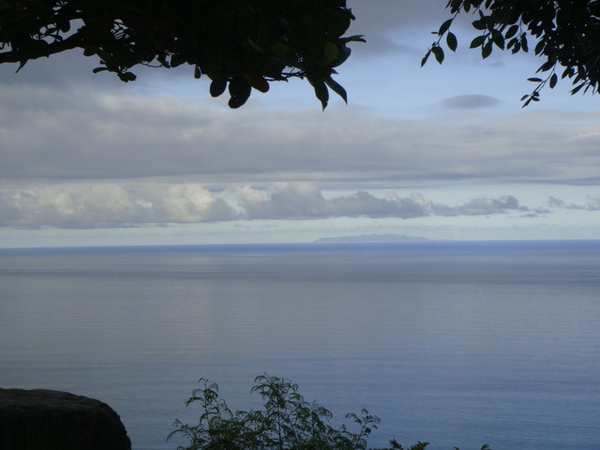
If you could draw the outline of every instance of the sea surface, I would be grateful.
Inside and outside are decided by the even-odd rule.
[[[392,437],[405,446],[420,440],[431,442],[430,449],[477,449],[486,442],[494,450],[562,449],[577,450],[600,448],[600,241],[524,241],[516,242],[432,242],[389,244],[334,244],[41,249],[0,249],[0,388],[42,388],[63,390],[104,400],[120,414],[136,450],[175,449],[181,441],[164,442],[175,418],[192,423],[198,411],[184,405],[201,376],[217,383],[224,398],[233,410],[259,406],[259,399],[249,393],[255,377],[264,373],[293,379],[308,402],[316,400],[334,413],[334,424],[342,423],[346,412],[358,412],[364,407],[381,418],[380,427],[369,438],[370,447],[385,446]]]

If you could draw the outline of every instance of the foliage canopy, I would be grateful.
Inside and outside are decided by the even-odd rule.
[[[330,89],[347,101],[345,89],[332,78],[336,67],[344,63],[350,54],[349,42],[363,41],[362,36],[345,36],[354,17],[345,0],[7,0],[0,0],[0,63],[17,63],[20,69],[30,60],[74,49],[81,49],[84,55],[97,57],[101,61],[94,72],[112,71],[123,81],[133,81],[136,77],[132,70],[137,65],[169,68],[187,64],[197,79],[204,75],[210,78],[210,94],[216,97],[228,90],[230,107],[237,108],[245,104],[253,89],[267,93],[271,81],[284,81],[294,77],[308,80],[324,109],[328,104]],[[529,78],[536,86],[532,93],[523,97],[525,104],[539,100],[540,90],[546,86],[553,88],[562,77],[574,83],[571,92],[598,92],[600,80],[600,0],[449,0],[446,6],[452,15],[434,33],[438,37],[423,57],[422,66],[432,54],[440,64],[444,59],[444,47],[454,51],[458,48],[458,36],[450,30],[454,19],[461,13],[475,14],[472,25],[479,34],[470,42],[470,48],[480,49],[482,58],[487,58],[494,48],[516,52],[528,52],[531,45],[535,54],[544,60],[538,71],[541,75]]]
[[[204,74],[211,79],[210,94],[217,97],[228,89],[230,108],[241,107],[249,98],[252,88],[262,92],[269,91],[269,82],[284,80],[294,77],[307,78],[324,108],[328,104],[329,88],[346,100],[346,92],[332,77],[335,67],[343,63],[350,54],[348,42],[362,40],[360,36],[343,36],[354,17],[342,0],[42,0],[0,0],[0,63],[19,63],[19,70],[30,60],[78,48],[87,56],[97,56],[101,63],[93,72],[112,71],[123,81],[133,81],[136,77],[132,70],[137,64],[169,68],[187,64],[193,67],[194,77],[199,78]]]
[[[509,50],[513,53],[528,52],[532,44],[534,54],[544,59],[538,70],[541,75],[529,78],[536,86],[531,94],[523,96],[524,107],[532,101],[539,101],[540,90],[547,85],[551,88],[555,87],[560,77],[570,79],[573,85],[572,95],[580,91],[597,93],[600,81],[600,2],[596,0],[449,0],[447,7],[453,15],[433,33],[439,37],[429,49],[422,61],[422,66],[432,53],[440,64],[444,59],[443,44],[453,52],[457,49],[458,39],[451,29],[454,19],[461,13],[470,13],[476,15],[472,25],[479,34],[470,42],[470,48],[480,49],[482,58],[488,58],[494,49]],[[559,72],[559,65],[564,69]]]

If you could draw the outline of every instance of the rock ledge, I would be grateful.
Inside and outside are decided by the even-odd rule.
[[[65,392],[41,389],[29,390],[0,388],[0,449],[19,450],[131,450],[131,443],[125,428],[116,412],[105,403],[98,400]]]

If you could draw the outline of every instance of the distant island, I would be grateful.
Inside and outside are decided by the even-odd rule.
[[[429,240],[422,237],[409,236],[401,234],[371,234],[369,235],[349,236],[335,237],[321,238],[313,242],[316,243],[388,243],[411,242],[424,242]]]

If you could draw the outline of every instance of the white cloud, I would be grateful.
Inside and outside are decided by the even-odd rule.
[[[403,195],[396,191],[389,191],[384,195],[377,195],[363,190],[340,194],[327,194],[314,183],[275,183],[264,189],[246,185],[231,186],[221,190],[213,190],[199,183],[138,182],[134,183],[102,182],[75,183],[60,183],[23,189],[7,187],[0,189],[0,227],[7,227],[110,228],[142,227],[155,224],[224,222],[244,220],[248,221],[275,220],[309,220],[339,218],[367,218],[380,219],[393,218],[407,220],[429,217],[467,217],[515,214],[525,217],[533,217],[541,214],[548,215],[557,210],[580,210],[596,212],[600,209],[600,197],[588,196],[584,204],[567,203],[552,196],[544,206],[524,206],[513,194],[494,197],[477,197],[458,204],[429,200],[423,193],[415,192]]]

